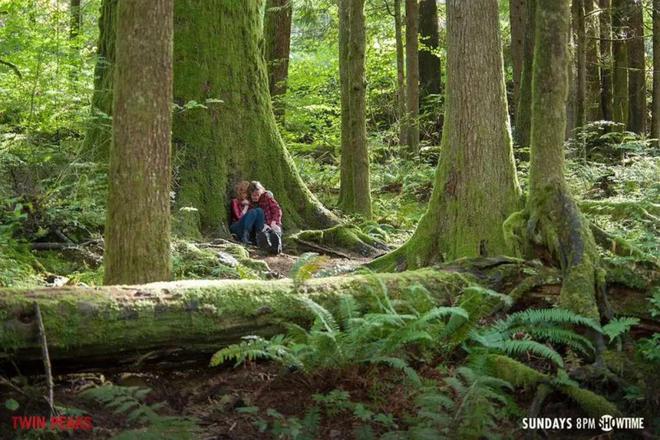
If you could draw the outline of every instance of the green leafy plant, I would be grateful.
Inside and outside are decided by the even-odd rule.
[[[165,403],[148,404],[144,402],[151,392],[150,388],[115,386],[117,385],[105,385],[88,389],[80,393],[81,397],[99,402],[116,414],[125,414],[129,425],[141,427],[122,432],[112,439],[117,440],[128,440],[137,438],[159,440],[157,439],[181,440],[196,439],[195,434],[198,430],[196,421],[191,418],[168,416],[158,414],[165,407]]]

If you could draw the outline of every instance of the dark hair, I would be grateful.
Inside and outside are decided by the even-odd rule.
[[[248,194],[250,195],[254,193],[255,191],[260,190],[265,190],[264,186],[258,181],[251,181],[248,187]]]

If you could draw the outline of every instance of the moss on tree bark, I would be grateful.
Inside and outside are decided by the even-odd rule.
[[[194,207],[199,213],[199,224],[182,223],[190,229],[200,229],[206,233],[228,235],[229,202],[233,185],[238,180],[260,179],[273,193],[283,208],[285,229],[329,227],[337,223],[337,218],[320,204],[303,183],[277,129],[270,99],[266,66],[263,54],[263,24],[264,0],[174,0],[174,103],[179,106],[174,113],[173,124],[175,209]],[[102,22],[100,38],[107,52],[107,59],[114,59],[114,40],[116,33],[112,20],[117,0],[104,0],[103,9],[106,20]],[[98,74],[95,107],[110,115],[107,102],[112,92],[111,71],[103,67]],[[107,134],[91,130],[88,141],[101,151],[108,140]]]
[[[447,4],[448,47],[447,54],[447,108],[443,131],[442,152],[436,173],[434,189],[428,209],[422,218],[412,238],[399,249],[373,262],[372,267],[383,270],[406,269],[422,267],[438,261],[489,254],[506,254],[511,252],[504,239],[502,224],[509,215],[520,207],[520,191],[515,173],[507,108],[497,4],[495,0],[462,1],[450,0]]]
[[[167,280],[171,277],[170,248],[170,173],[171,132],[173,0],[154,0],[147,4],[134,0],[126,0],[118,3],[116,44],[117,52],[115,65],[112,140],[110,159],[108,202],[105,232],[104,280],[105,284],[134,283]]]
[[[505,223],[507,236],[522,255],[531,255],[535,246],[547,249],[555,263],[561,268],[563,277],[561,304],[565,307],[589,317],[597,318],[599,314],[596,302],[596,287],[604,283],[604,273],[599,268],[597,250],[587,222],[581,214],[564,180],[564,127],[566,123],[566,100],[568,87],[567,68],[569,62],[568,43],[570,11],[568,0],[558,0],[550,2],[541,2],[537,5],[533,84],[532,129],[529,188],[529,194],[526,209],[513,215]]]
[[[366,218],[371,218],[371,206],[369,160],[366,126],[366,96],[365,53],[366,43],[364,5],[364,0],[339,0],[339,56],[341,92],[341,151],[339,207],[345,212],[360,214]]]

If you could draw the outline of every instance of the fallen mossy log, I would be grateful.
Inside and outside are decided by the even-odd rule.
[[[307,297],[333,310],[343,295],[351,295],[363,306],[374,303],[385,289],[392,300],[401,297],[412,287],[423,286],[432,296],[438,305],[456,305],[461,302],[459,297],[468,287],[481,286],[503,293],[508,293],[514,302],[525,297],[530,299],[539,294],[552,303],[552,288],[561,282],[558,270],[511,258],[487,258],[463,259],[437,267],[399,273],[365,274],[311,279],[298,286],[290,279],[272,281],[252,280],[192,280],[131,286],[69,287],[26,289],[0,289],[0,367],[12,364],[38,366],[42,359],[33,304],[39,304],[48,341],[51,360],[55,372],[116,367],[127,370],[142,368],[143,361],[200,359],[208,360],[209,354],[250,334],[268,336],[282,332],[286,322],[308,323],[313,316],[299,299]],[[617,295],[610,298],[616,312],[619,298],[627,303],[626,316],[636,316],[629,303],[646,302],[645,293],[631,292],[625,300]],[[500,306],[487,303],[477,315],[483,316],[498,310]],[[639,301],[633,301],[633,293]]]
[[[291,280],[262,281],[258,280],[196,280],[150,284],[137,286],[71,287],[28,289],[0,289],[0,364],[14,361],[20,364],[40,361],[41,353],[34,314],[34,302],[40,306],[54,368],[72,363],[71,369],[79,369],[92,364],[98,366],[106,362],[134,363],[153,352],[183,351],[208,354],[249,334],[270,335],[283,331],[283,322],[308,322],[312,316],[299,299],[305,295],[332,309],[342,295],[352,295],[362,304],[375,300],[374,293],[387,289],[389,295],[396,298],[409,287],[421,285],[430,291],[439,304],[447,304],[467,286],[477,280],[474,276],[466,273],[426,269],[400,274],[360,275],[311,279],[296,288]]]
[[[363,232],[359,228],[346,225],[338,225],[327,229],[319,230],[304,230],[291,235],[288,239],[288,244],[306,251],[312,251],[343,258],[352,258],[351,254],[366,257],[374,257],[382,254],[388,250],[385,244]]]

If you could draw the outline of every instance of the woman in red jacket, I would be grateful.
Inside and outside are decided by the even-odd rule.
[[[241,181],[235,187],[235,197],[231,201],[231,221],[230,230],[243,244],[250,244],[252,236],[260,232],[264,229],[264,225],[265,219],[264,212],[261,208],[257,207],[252,208],[248,199],[248,189],[251,182]]]

